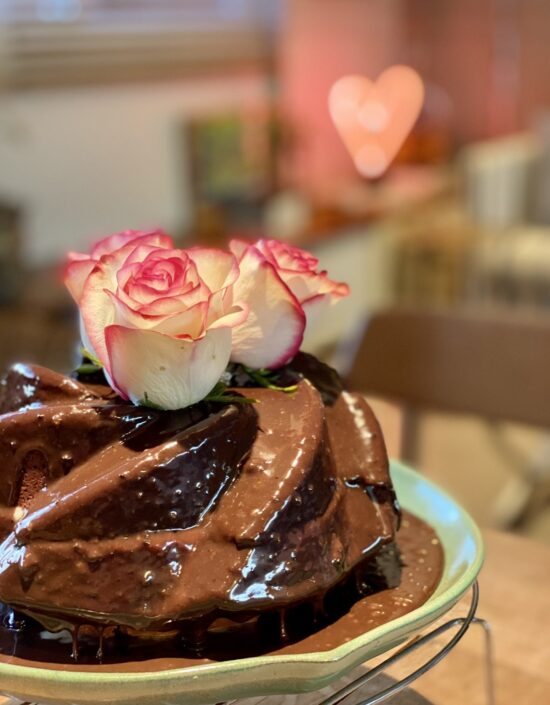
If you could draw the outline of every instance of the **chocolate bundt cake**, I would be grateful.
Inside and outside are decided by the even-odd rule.
[[[363,397],[344,391],[336,373],[310,356],[301,353],[281,372],[297,388],[289,393],[233,378],[235,403],[202,402],[179,412],[132,406],[95,380],[73,379],[36,366],[17,364],[9,370],[0,387],[0,601],[52,629],[90,625],[134,634],[176,630],[194,644],[202,644],[212,627],[231,629],[269,614],[280,618],[281,637],[285,638],[285,615],[294,608],[307,606],[314,622],[332,592],[348,580],[358,587],[358,594],[376,590],[388,564],[399,579],[399,558],[394,541],[400,515],[389,474],[387,454],[377,421]]]

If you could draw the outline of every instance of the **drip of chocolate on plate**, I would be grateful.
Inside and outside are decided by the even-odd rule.
[[[408,585],[396,537],[400,517],[382,434],[371,409],[361,396],[345,392],[336,372],[302,352],[281,374],[281,383],[298,386],[292,394],[259,387],[235,374],[232,392],[255,403],[202,403],[174,413],[130,405],[92,378],[76,380],[36,366],[13,365],[0,385],[0,600],[4,605],[0,651],[19,657],[38,651],[45,638],[61,663],[60,651],[81,663],[141,661],[155,654],[183,658],[223,658],[224,644],[237,651],[258,653],[287,648],[332,628],[366,600],[404,589],[399,609],[413,608],[434,590],[442,567],[438,540],[413,519],[416,535],[424,536],[430,573]],[[72,632],[71,644],[65,644],[64,628]]]

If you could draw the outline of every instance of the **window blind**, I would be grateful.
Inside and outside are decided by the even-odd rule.
[[[0,37],[0,61],[3,83],[14,88],[162,78],[251,64],[256,65],[269,60],[271,42],[270,37],[277,19],[273,3],[262,0],[0,0],[0,19],[2,26]]]

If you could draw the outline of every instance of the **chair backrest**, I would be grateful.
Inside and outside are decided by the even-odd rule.
[[[428,311],[404,309],[391,309],[374,315],[368,322],[354,362],[347,380],[349,388],[398,401],[408,407],[474,414],[488,418],[550,427],[550,317],[485,312],[475,313],[460,311]]]

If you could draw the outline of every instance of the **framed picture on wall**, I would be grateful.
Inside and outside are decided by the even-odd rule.
[[[215,220],[221,228],[236,230],[259,222],[262,208],[266,200],[276,190],[277,125],[267,110],[237,112],[209,115],[186,122],[183,127],[189,160],[188,164],[195,219],[199,226],[204,219],[204,214],[208,212],[210,225]]]

